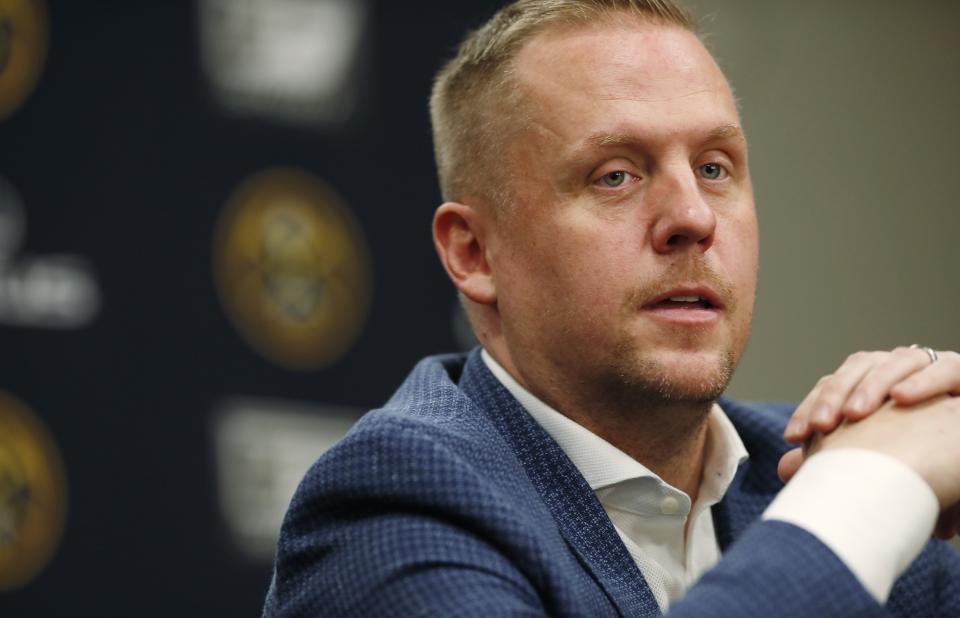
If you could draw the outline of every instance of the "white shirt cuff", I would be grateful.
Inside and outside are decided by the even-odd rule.
[[[762,518],[784,521],[805,529],[831,549],[879,603],[885,603],[894,582],[920,553],[932,533],[939,511],[938,501],[932,490],[922,478],[909,467],[893,457],[865,449],[837,449],[820,452],[809,458],[766,510]]]

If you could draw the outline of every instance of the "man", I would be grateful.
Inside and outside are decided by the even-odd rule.
[[[757,267],[757,229],[744,137],[729,85],[681,9],[666,0],[522,0],[504,9],[469,38],[437,78],[431,105],[439,175],[445,201],[434,218],[434,238],[442,263],[461,295],[483,351],[423,360],[386,407],[369,414],[307,474],[291,504],[282,532],[265,615],[470,616],[747,616],[960,615],[960,558],[941,542],[926,543],[939,511],[947,534],[960,498],[960,404],[948,395],[960,392],[960,357],[919,348],[853,356],[834,375],[820,382],[798,410],[787,437],[802,442],[817,432],[809,459],[782,493],[775,466],[788,447],[782,438],[789,410],[719,399],[744,348],[751,319]],[[782,463],[785,477],[794,473],[802,456],[793,451]]]

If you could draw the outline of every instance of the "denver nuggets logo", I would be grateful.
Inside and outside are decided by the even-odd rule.
[[[333,363],[352,346],[366,319],[371,297],[371,271],[366,243],[360,229],[342,202],[327,185],[305,172],[289,169],[275,169],[262,172],[243,183],[229,200],[215,231],[213,269],[221,300],[235,327],[252,347],[272,361],[284,367],[301,370],[319,369]]]
[[[41,0],[0,0],[0,121],[5,118],[18,108],[31,92],[39,77],[46,56],[47,38],[47,29],[45,9]]]
[[[34,416],[21,403],[0,392],[0,592],[6,592],[22,587],[37,575],[47,564],[59,543],[64,523],[66,508],[66,485],[62,462],[52,439]]]

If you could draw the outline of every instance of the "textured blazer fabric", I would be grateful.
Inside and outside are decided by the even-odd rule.
[[[447,617],[555,616],[584,617],[661,615],[655,599],[586,481],[558,446],[486,368],[477,350],[469,354],[424,358],[385,407],[370,412],[308,471],[292,500],[281,531],[273,580],[264,607],[264,616]],[[960,617],[960,556],[944,542],[931,542],[897,583],[886,607],[879,606],[831,551],[806,531],[786,523],[760,521],[760,515],[782,485],[776,475],[778,458],[788,447],[781,437],[791,406],[720,401],[750,453],[723,501],[713,511],[723,557],[668,613],[673,617],[851,617],[855,616]]]

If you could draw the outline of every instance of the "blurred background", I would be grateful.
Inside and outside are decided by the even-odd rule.
[[[273,545],[287,501],[303,471],[365,411],[385,401],[419,357],[472,345],[451,289],[434,255],[428,227],[438,201],[426,105],[431,78],[467,28],[480,24],[501,3],[488,0],[389,2],[382,0],[207,0],[162,2],[0,0],[0,616],[258,615],[270,576]],[[852,351],[915,343],[960,350],[955,232],[960,226],[956,181],[960,166],[960,4],[943,0],[906,3],[889,0],[787,3],[764,0],[690,1],[741,100],[761,221],[762,262],[757,313],[751,344],[729,392],[739,398],[796,400]]]

